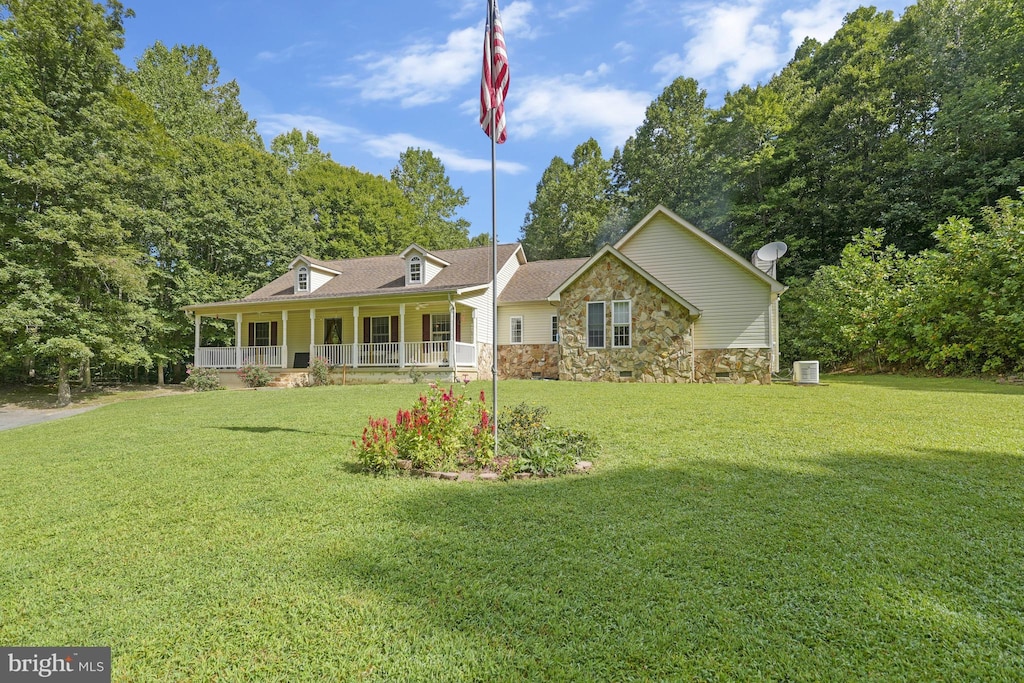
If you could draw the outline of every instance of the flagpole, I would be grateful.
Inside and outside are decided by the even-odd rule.
[[[494,444],[494,457],[497,458],[499,453],[498,442],[498,356],[497,273],[497,233],[496,202],[496,143],[495,139],[496,121],[496,109],[492,107],[490,111],[491,167],[492,230],[492,376],[492,409]]]

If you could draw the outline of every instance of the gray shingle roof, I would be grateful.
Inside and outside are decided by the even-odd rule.
[[[522,265],[505,288],[499,298],[499,303],[506,304],[520,302],[543,301],[581,266],[588,261],[585,257],[570,259],[530,262]]]
[[[437,250],[430,253],[450,263],[425,286],[409,287],[405,286],[405,260],[396,255],[325,261],[304,257],[313,264],[325,266],[342,273],[309,294],[294,294],[294,277],[289,271],[237,302],[242,303],[354,297],[421,292],[447,291],[489,284],[491,277],[491,246],[452,250]],[[520,247],[519,243],[498,244],[499,269]]]

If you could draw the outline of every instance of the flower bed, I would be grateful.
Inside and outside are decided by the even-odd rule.
[[[502,412],[499,420],[501,457],[494,457],[495,424],[487,409],[485,394],[482,390],[477,401],[466,397],[464,391],[450,387],[446,390],[432,383],[427,393],[421,395],[411,410],[398,410],[394,420],[371,417],[360,439],[352,442],[358,459],[365,468],[376,473],[423,473],[440,478],[460,479],[459,472],[481,474],[481,478],[510,478],[517,475],[552,476],[588,469],[590,457],[596,448],[594,437],[581,431],[550,427],[544,422],[548,409],[521,404]]]

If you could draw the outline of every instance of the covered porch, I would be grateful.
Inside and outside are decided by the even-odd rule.
[[[451,301],[384,304],[370,302],[362,305],[292,308],[270,311],[251,306],[247,310],[234,312],[234,343],[230,345],[203,345],[202,324],[204,317],[212,317],[211,313],[195,311],[194,364],[198,367],[233,369],[256,363],[271,368],[287,369],[308,367],[312,359],[323,358],[331,367],[392,369],[396,371],[414,369],[476,370],[477,366],[476,321],[474,309]],[[215,316],[223,320],[231,318],[218,311]]]

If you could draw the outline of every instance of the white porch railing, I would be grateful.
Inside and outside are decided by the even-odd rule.
[[[461,366],[476,366],[476,345],[459,342],[455,342],[455,353],[456,365]]]
[[[313,354],[314,358],[319,357],[325,358],[330,366],[351,366],[353,357],[353,344],[318,344],[313,346]]]
[[[195,365],[199,367],[220,368],[235,368],[250,364],[258,364],[270,367],[283,367],[283,346],[278,346],[258,347],[201,347],[195,355]]]
[[[313,358],[320,357],[325,358],[331,366],[399,367],[406,366],[449,367],[451,360],[450,342],[444,341],[440,342],[404,342],[404,359],[399,354],[400,343],[340,344],[313,344]],[[474,344],[455,342],[455,359],[458,366],[476,367],[476,348]]]
[[[236,347],[200,347],[195,356],[195,366],[206,368],[238,368]]]
[[[418,366],[444,366],[449,364],[449,343],[445,341],[438,342],[405,342],[405,361],[407,365]]]

